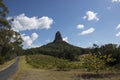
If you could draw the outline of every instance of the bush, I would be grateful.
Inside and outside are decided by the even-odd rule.
[[[28,63],[33,66],[33,67],[38,68],[50,69],[57,68],[58,63],[59,64],[63,64],[65,60],[57,58],[51,56],[43,55],[28,55],[30,56],[26,56],[26,59],[27,63]]]
[[[111,62],[115,60],[112,58],[111,59],[111,55],[104,55],[104,56],[99,53],[94,54],[96,53],[93,54],[89,53],[91,54],[87,54],[82,56],[81,57],[82,66],[89,71],[96,71],[94,72],[99,73],[100,70],[106,69],[108,68],[104,66],[106,66],[106,62],[109,63],[107,62]]]
[[[98,70],[104,69],[105,65],[105,61],[104,60],[99,58],[100,56],[100,54],[98,58],[96,54],[87,54],[85,55],[84,55],[81,57],[82,65],[87,71],[95,71],[97,73],[100,71]]]
[[[58,62],[56,68],[57,66],[57,70],[62,71],[69,71],[70,69],[70,63],[66,60],[62,60]]]
[[[3,64],[4,63],[4,59],[1,55],[0,57],[0,64]]]
[[[27,63],[31,65],[36,68],[49,69],[55,69],[61,71],[67,71],[71,69],[77,69],[81,67],[81,66],[80,62],[75,62],[69,61],[65,59],[60,59],[52,56],[44,55],[29,55],[25,57],[27,58],[26,59]]]

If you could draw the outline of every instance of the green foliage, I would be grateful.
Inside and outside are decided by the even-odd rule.
[[[17,49],[17,51],[15,50],[19,47],[21,47],[22,39],[19,33],[12,30],[11,28],[10,21],[13,21],[13,19],[9,20],[6,19],[6,17],[9,11],[7,7],[6,6],[3,1],[5,0],[0,0],[0,56],[4,58],[5,61],[10,60],[10,59],[15,57],[16,56],[16,52],[18,53],[20,50],[18,51]]]
[[[100,46],[96,45],[98,46],[92,46],[94,47],[88,50],[92,53],[101,53],[101,54],[104,58],[106,61],[107,62],[105,62],[107,66],[113,66],[119,64],[120,64],[120,46],[116,44],[107,44]],[[110,57],[112,60],[109,61],[105,59],[105,55],[106,57]]]
[[[4,56],[4,60],[7,61],[11,60],[17,56],[16,53],[9,53]]]
[[[57,66],[56,66],[58,71],[59,70],[62,71],[60,70],[65,71],[66,71],[70,70],[71,66],[70,68],[70,62],[67,60],[61,60],[57,62]]]
[[[106,63],[107,64],[115,61],[117,59],[113,57],[113,52],[115,56],[116,53],[114,53],[114,49],[115,51],[117,47],[115,46],[117,45],[110,44],[99,47],[98,45],[94,44],[93,43],[93,48],[92,48],[90,53],[85,55],[82,57],[81,58],[82,63],[83,61],[83,65],[87,70],[92,71],[90,70],[95,70],[96,74],[97,72],[98,74],[99,70],[104,69],[106,69],[105,65],[106,67]]]
[[[60,70],[65,71],[72,69],[79,69],[81,65],[79,63],[81,62],[72,62],[65,59],[60,59],[52,56],[42,55],[38,54],[40,55],[30,55],[26,56],[26,59],[27,63],[28,63],[34,67],[37,68],[52,69]]]
[[[28,55],[30,56],[26,56],[26,61],[33,66],[37,68],[50,68],[54,67],[55,63],[56,60],[58,60],[50,56],[49,58],[49,56],[39,55]]]
[[[65,59],[69,59],[67,60],[73,61],[78,60],[78,56],[81,54],[82,50],[81,48],[73,46],[63,41],[60,42],[52,43],[50,43],[48,44],[38,48],[34,48],[26,50],[26,54],[34,54],[38,53],[41,54],[48,55],[60,58]]]
[[[4,63],[4,59],[1,55],[0,57],[0,64],[3,64]]]
[[[81,61],[83,62],[83,66],[89,71],[95,70],[96,74],[97,72],[98,74],[99,70],[104,69],[105,64],[104,60],[99,58],[100,56],[100,54],[98,58],[97,56],[99,55],[93,54],[87,54],[81,57]]]
[[[97,54],[98,53],[94,54],[96,53],[92,54],[90,54],[92,53],[88,54],[81,56],[81,60],[80,60],[82,63],[83,67],[87,69],[89,71],[96,71],[94,72],[99,73],[100,70],[106,69],[105,65],[107,61],[108,62],[113,61],[115,60],[112,58],[111,59],[111,55],[104,55],[104,56],[99,53]]]

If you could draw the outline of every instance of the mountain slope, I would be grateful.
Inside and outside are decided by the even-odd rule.
[[[53,42],[49,43],[48,44],[41,47],[39,49],[40,52],[45,54],[50,55],[61,58],[65,58],[71,60],[76,60],[79,54],[80,55],[82,51],[82,48],[77,47],[70,44],[64,41],[63,40],[61,35],[59,31],[58,31],[55,36],[55,38]]]
[[[82,54],[82,51],[83,49],[79,47],[74,46],[64,41],[63,40],[61,35],[59,31],[58,31],[55,36],[55,38],[53,42],[49,43],[38,48],[33,48],[35,49],[30,51],[34,51],[34,52],[43,54],[48,55],[55,56],[56,57],[68,59],[74,61],[72,60],[77,60],[78,58],[77,59],[78,55]]]

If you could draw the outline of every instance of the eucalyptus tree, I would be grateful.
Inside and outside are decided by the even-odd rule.
[[[21,47],[22,39],[19,33],[13,30],[12,29],[11,25],[10,24],[11,21],[14,21],[14,19],[11,19],[7,20],[7,15],[9,12],[8,7],[4,4],[4,0],[0,0],[0,56],[3,57],[7,56],[7,55],[11,56],[10,52],[11,54],[13,50],[14,51],[17,45],[18,48],[18,46]]]

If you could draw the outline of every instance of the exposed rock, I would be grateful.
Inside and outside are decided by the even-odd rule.
[[[58,42],[63,41],[62,38],[61,34],[58,30],[55,35],[55,38],[53,42],[55,43]]]

